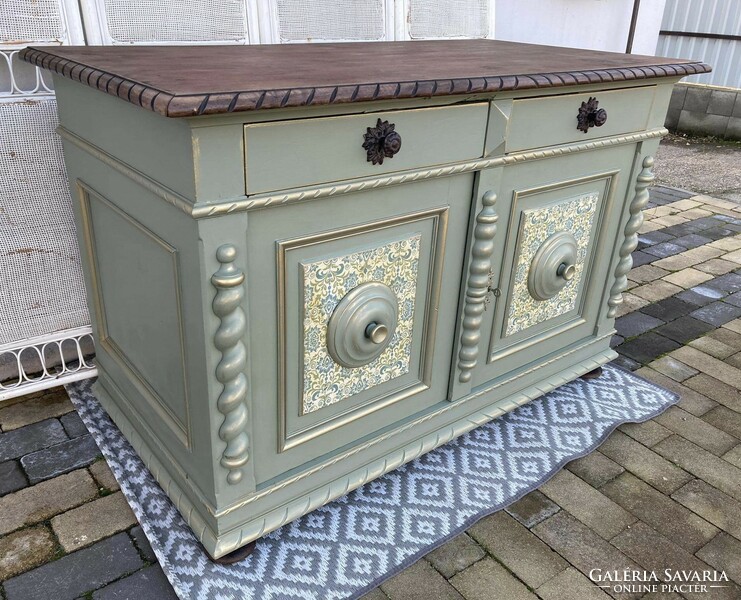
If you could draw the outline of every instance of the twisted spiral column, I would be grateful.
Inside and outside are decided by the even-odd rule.
[[[619,306],[623,301],[622,293],[627,287],[627,276],[633,265],[632,252],[636,249],[638,242],[638,231],[643,223],[643,216],[642,212],[649,200],[648,188],[655,178],[651,170],[654,164],[654,158],[647,155],[642,164],[643,168],[637,178],[637,182],[635,186],[635,194],[629,208],[630,216],[624,230],[624,241],[619,250],[620,259],[615,271],[615,280],[611,289],[608,301],[608,318],[615,317]]]
[[[222,357],[216,368],[216,378],[223,385],[223,389],[217,400],[217,408],[225,417],[219,429],[219,437],[227,444],[220,460],[221,466],[228,470],[227,481],[234,486],[242,480],[243,474],[241,468],[249,461],[249,438],[246,431],[248,423],[248,414],[245,402],[247,391],[247,378],[245,374],[247,362],[247,351],[242,339],[246,329],[246,316],[241,306],[244,295],[243,285],[245,274],[233,264],[237,253],[236,247],[228,243],[218,247],[216,255],[221,267],[211,276],[211,282],[217,291],[212,304],[213,312],[220,318],[220,324],[214,336],[214,345],[221,353]]]
[[[483,207],[476,217],[476,225],[474,229],[474,241],[472,249],[472,259],[469,266],[460,346],[458,358],[459,382],[464,383],[471,381],[473,368],[477,365],[481,335],[480,331],[485,305],[486,297],[489,292],[489,273],[492,267],[491,258],[494,247],[493,240],[497,230],[498,215],[494,209],[496,194],[490,191],[485,193],[482,199]]]

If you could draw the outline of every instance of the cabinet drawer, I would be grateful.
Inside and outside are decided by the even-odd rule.
[[[245,125],[246,194],[251,194],[377,175],[398,171],[479,158],[483,153],[488,107],[487,102],[466,105],[262,123]],[[368,160],[368,154],[363,145],[366,133],[377,126],[379,120],[393,125],[401,145],[392,157],[384,156],[382,162],[374,164]]]
[[[637,88],[600,92],[584,93],[516,100],[513,103],[506,146],[507,153],[534,148],[582,141],[645,130],[647,126],[656,86],[646,86]],[[607,118],[602,125],[589,127],[586,133],[577,128],[579,123],[577,118],[582,102],[589,103],[590,98],[595,98],[597,102],[596,110],[604,110]]]

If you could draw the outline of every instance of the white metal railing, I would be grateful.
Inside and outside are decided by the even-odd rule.
[[[0,64],[3,68],[5,76],[0,78],[0,102],[5,101],[16,102],[30,97],[51,96],[55,93],[49,82],[50,75],[29,64],[20,62],[17,57],[20,49],[0,48]]]
[[[38,229],[40,237],[52,231],[57,235],[66,219],[71,220],[71,210],[61,211],[69,202],[67,193],[59,190],[65,183],[59,177],[61,156],[57,157],[48,147],[54,142],[53,130],[48,131],[34,119],[40,115],[38,108],[54,102],[54,93],[50,74],[19,60],[18,55],[26,45],[64,45],[85,43],[83,25],[77,0],[47,0],[43,2],[28,2],[24,0],[3,0],[0,14],[0,104],[3,108],[0,141],[6,145],[0,163],[6,177],[17,169],[18,156],[31,155],[36,169],[28,167],[27,176],[31,180],[10,190],[0,190],[0,214],[5,215],[0,221],[6,248],[24,244],[29,230]],[[72,319],[59,314],[53,333],[37,335],[43,322],[29,322],[25,336],[11,328],[0,333],[0,401],[96,375],[96,366],[90,361],[93,350],[92,329],[77,315]],[[10,285],[4,278],[14,278],[12,265],[3,263],[0,272],[0,288],[5,293],[18,293],[18,285]],[[44,297],[44,285],[38,282],[38,275],[29,268],[27,287],[38,297]],[[14,313],[13,303],[0,302],[11,313],[4,323],[23,323],[23,312]],[[53,270],[44,270],[53,281],[47,283],[46,287],[57,285],[59,280],[70,278],[69,272],[58,272]],[[77,254],[75,243],[69,242],[69,255]],[[47,163],[48,172],[44,174],[42,161]],[[49,300],[51,311],[54,303]],[[54,181],[38,181],[45,178]],[[56,218],[48,218],[52,212]]]
[[[24,340],[20,346],[16,343],[8,344],[0,346],[0,365],[4,365],[0,370],[5,372],[0,382],[0,401],[97,375],[97,369],[91,358],[93,340],[90,326],[74,329]]]

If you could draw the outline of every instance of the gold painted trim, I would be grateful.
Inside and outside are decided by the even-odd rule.
[[[669,131],[663,127],[637,133],[581,143],[576,143],[488,158],[479,159],[438,167],[404,172],[381,177],[356,180],[350,183],[336,184],[309,188],[277,194],[273,193],[248,197],[244,196],[216,203],[194,202],[151,178],[60,125],[57,130],[61,137],[135,182],[166,202],[174,206],[195,219],[204,218],[237,212],[253,210],[380,188],[433,178],[451,176],[533,160],[538,160],[614,146],[635,143],[645,140],[664,137]]]
[[[619,260],[613,275],[614,280],[609,292],[607,318],[615,318],[618,308],[623,301],[623,295],[628,283],[627,276],[633,265],[632,253],[637,248],[639,231],[644,221],[643,211],[650,200],[648,189],[655,179],[653,171],[654,161],[653,157],[649,155],[644,158],[641,163],[642,169],[636,177],[632,192],[633,196],[628,206],[629,217],[623,230],[623,241],[620,245],[618,252]],[[630,194],[630,189],[626,194]]]
[[[219,534],[211,525],[212,520],[234,512],[271,493],[279,487],[286,487],[309,475],[298,475],[288,483],[274,486],[217,512],[188,478],[178,482],[171,476],[123,411],[112,400],[108,403],[112,417],[189,524],[198,539],[208,548],[214,548],[214,556],[220,556],[272,531],[284,524],[309,512],[376,478],[472,429],[508,412],[613,359],[617,354],[608,348],[586,358],[575,367],[569,367],[563,371],[457,420],[440,432],[434,432],[401,447],[396,451],[361,468],[345,474],[280,506],[266,511],[243,525]],[[577,351],[599,342],[602,338],[597,338],[573,351]],[[112,396],[114,391],[103,388],[104,395]],[[467,398],[477,397],[492,390],[485,390]],[[199,501],[195,502],[189,492],[193,493]]]
[[[527,349],[545,340],[564,333],[587,322],[583,314],[589,287],[592,282],[592,274],[595,262],[602,245],[604,229],[612,209],[620,169],[591,175],[578,177],[521,190],[514,190],[505,238],[505,248],[509,248],[511,242],[519,236],[521,223],[518,223],[517,232],[513,228],[514,218],[517,213],[517,204],[520,199],[546,192],[602,180],[606,182],[606,194],[599,212],[598,220],[594,226],[595,238],[589,262],[585,267],[586,276],[582,290],[579,296],[578,306],[573,309],[575,313],[571,318],[553,328],[544,327],[541,331],[536,331],[529,336],[498,349],[497,345],[506,340],[508,336],[504,335],[511,297],[511,289],[512,269],[510,269],[506,300],[496,304],[492,324],[487,361],[487,365],[499,359]],[[510,257],[505,256],[504,264],[512,265],[515,258],[519,253],[519,248],[514,248]],[[503,282],[503,274],[501,271],[496,287],[501,289]],[[549,319],[534,326],[547,324]],[[558,205],[559,201],[550,204]]]
[[[445,206],[322,233],[277,242],[276,265],[278,300],[278,419],[279,426],[278,452],[281,453],[362,418],[370,414],[428,389],[431,384],[434,348],[440,294],[441,290],[444,253],[447,237],[449,207]],[[288,251],[346,238],[365,233],[384,230],[400,225],[426,220],[433,217],[432,242],[426,292],[425,318],[422,329],[420,365],[418,374],[419,380],[404,388],[393,390],[383,396],[370,399],[359,406],[355,406],[293,433],[288,432],[287,380],[286,301],[287,274],[286,255]],[[303,381],[303,361],[300,357],[298,382]],[[304,297],[300,295],[300,306],[305,306]]]
[[[163,489],[199,538],[211,529],[206,520],[216,514],[216,508],[192,478],[188,477],[178,461],[163,442],[161,437],[155,435],[149,424],[135,412],[125,394],[104,369],[100,369],[98,381],[93,386],[93,392],[114,423],[126,438]],[[158,454],[164,455],[162,459],[158,458]]]
[[[190,407],[185,348],[184,320],[182,314],[181,283],[178,250],[78,178],[76,183],[82,218],[82,232],[90,270],[94,308],[97,316],[99,334],[97,342],[106,350],[111,358],[124,372],[128,373],[130,381],[139,388],[140,393],[149,400],[150,406],[170,428],[185,448],[190,448]],[[179,339],[185,410],[185,423],[178,417],[135,366],[123,350],[109,334],[99,273],[100,269],[95,248],[95,233],[92,223],[91,198],[94,198],[160,246],[170,255],[175,283],[176,309]]]

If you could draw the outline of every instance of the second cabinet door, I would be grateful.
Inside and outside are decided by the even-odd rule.
[[[611,284],[610,264],[614,253],[635,150],[633,145],[504,167],[496,204],[499,220],[490,280],[494,295],[484,317],[479,363],[472,380],[474,386],[501,378],[568,351],[571,347],[594,336],[597,321],[603,309],[602,300],[605,286]]]

